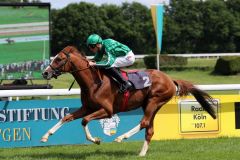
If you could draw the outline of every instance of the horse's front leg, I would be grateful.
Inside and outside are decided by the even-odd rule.
[[[62,120],[62,118],[59,122],[50,129],[42,136],[41,141],[42,142],[47,142],[50,135],[53,135],[64,123]]]
[[[88,140],[96,144],[100,144],[101,140],[98,138],[97,137],[93,138],[88,128],[87,124],[92,120],[96,119],[100,119],[109,117],[109,114],[104,110],[106,109],[102,108],[98,110],[99,111],[93,112],[94,113],[88,115],[83,118],[82,123],[86,136],[87,140]]]
[[[52,135],[60,128],[66,123],[74,120],[77,119],[81,118],[87,114],[87,111],[85,107],[81,107],[81,108],[74,112],[69,114],[64,117],[55,125],[45,133],[41,139],[41,142],[47,142],[50,135]]]

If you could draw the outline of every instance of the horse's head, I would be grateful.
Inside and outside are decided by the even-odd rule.
[[[43,78],[49,80],[53,77],[56,78],[62,74],[64,72],[73,72],[73,67],[76,71],[76,67],[73,63],[72,60],[73,56],[71,56],[71,52],[72,53],[76,51],[77,51],[76,48],[69,46],[68,46],[58,53],[53,59],[50,64],[44,71],[42,74]]]

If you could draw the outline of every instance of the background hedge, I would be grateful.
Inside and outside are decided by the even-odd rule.
[[[218,59],[215,66],[214,71],[215,74],[226,75],[233,75],[239,73],[240,73],[240,57],[234,56],[232,57],[222,57]]]

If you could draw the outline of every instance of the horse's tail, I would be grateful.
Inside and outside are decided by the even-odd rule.
[[[216,119],[216,114],[212,106],[214,106],[213,98],[207,93],[202,90],[201,90],[196,87],[191,83],[187,81],[181,80],[174,80],[174,83],[177,85],[178,89],[178,96],[183,97],[181,96],[186,96],[190,93],[192,94],[204,109],[210,114],[213,119]]]

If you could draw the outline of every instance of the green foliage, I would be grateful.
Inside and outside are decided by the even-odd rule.
[[[148,55],[150,56],[145,56],[144,58],[144,62],[147,69],[156,69],[157,68],[156,59],[156,55]]]
[[[106,27],[105,23],[101,17],[98,15],[102,14],[100,9],[96,6],[92,4],[82,2],[78,4],[71,4],[65,8],[61,9],[63,10],[58,10],[54,11],[52,15],[53,24],[52,39],[53,37],[52,46],[52,50],[55,54],[61,50],[68,45],[73,45],[81,49],[84,49],[86,44],[86,40],[89,35],[93,33],[97,33],[98,34],[103,35],[110,32],[110,30]]]
[[[183,57],[166,56],[160,56],[160,67],[166,67],[179,66],[183,66],[187,64],[187,58]],[[156,69],[157,67],[157,59],[156,55],[152,55],[144,57],[144,62],[146,66],[146,68],[151,69]]]
[[[240,73],[240,57],[222,57],[218,59],[216,65],[214,69],[214,73],[218,74],[227,75],[233,75],[239,73]]]
[[[236,51],[239,51],[240,49],[240,0],[233,0],[229,1],[226,1],[226,4],[229,11],[233,16],[234,19],[232,25],[230,26],[231,28],[232,40],[235,45],[236,49]]]
[[[83,51],[91,55],[87,50],[85,45],[87,36],[95,32],[105,38],[113,38],[127,45],[133,50],[135,54],[152,54],[156,53],[156,41],[150,9],[137,2],[129,3],[123,3],[121,6],[105,4],[100,6],[97,6],[91,3],[82,2],[78,3],[72,4],[62,9],[52,11],[52,54],[54,55],[63,48],[68,45],[74,45]],[[217,0],[200,1],[190,0],[171,0],[169,5],[165,7],[163,34],[163,39],[161,52],[164,54],[193,53],[207,53],[236,52],[240,52],[240,0],[233,0],[229,1]]]
[[[234,52],[239,51],[240,47],[240,26],[240,1],[238,0],[229,1],[215,0],[202,1],[184,0],[172,0],[169,6],[166,6],[164,30],[163,35],[163,47],[162,52],[170,54],[175,53],[209,53]]]
[[[154,51],[155,46],[154,33],[152,25],[151,18],[150,10],[146,7],[136,2],[131,4],[125,3],[121,6],[111,5],[103,5],[99,7],[90,3],[82,2],[78,4],[71,4],[65,8],[58,10],[53,10],[52,15],[52,29],[52,52],[55,54],[66,46],[69,45],[73,45],[77,47],[85,52],[88,52],[86,46],[86,40],[89,35],[93,33],[99,34],[103,39],[108,38],[112,38],[121,42],[127,45],[137,54],[146,54],[149,52]]]
[[[174,53],[182,53],[191,52],[195,49],[197,45],[196,43],[198,39],[202,36],[204,25],[203,27],[201,16],[202,12],[199,5],[199,2],[194,1],[190,0],[172,0],[170,6],[166,6],[165,20],[163,36],[163,52],[165,52],[169,54]]]
[[[202,43],[198,46],[202,48],[203,52],[234,52],[236,48],[235,44],[233,43],[232,26],[234,21],[234,17],[233,16],[229,11],[224,1],[214,0],[212,1],[208,1],[204,3],[203,4],[203,17],[202,21],[204,24],[205,28],[203,34],[204,35],[201,39]]]

